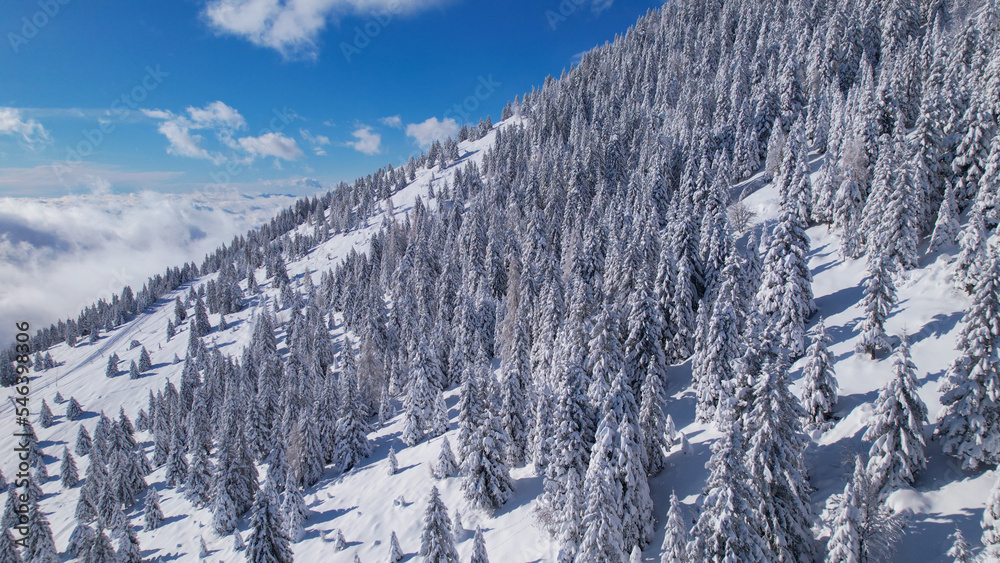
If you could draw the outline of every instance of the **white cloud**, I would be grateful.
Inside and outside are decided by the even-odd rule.
[[[166,137],[170,144],[166,152],[179,156],[220,161],[225,159],[220,155],[211,152],[200,146],[203,137],[190,131],[197,130],[213,130],[220,141],[232,148],[236,148],[232,140],[233,131],[246,129],[246,121],[235,109],[220,101],[214,101],[201,108],[190,106],[186,108],[187,116],[175,114],[167,110],[141,110],[145,116],[162,121],[157,130]]]
[[[166,137],[170,144],[167,149],[168,153],[180,156],[195,158],[212,159],[213,157],[210,153],[199,145],[202,139],[200,135],[190,133],[190,127],[187,120],[182,118],[173,118],[163,122],[158,127],[158,131]]]
[[[440,121],[436,117],[432,117],[419,124],[410,123],[406,127],[406,135],[415,139],[415,140],[422,149],[430,148],[434,141],[456,136],[460,129],[458,123],[452,118],[446,118]]]
[[[303,155],[295,140],[280,133],[270,132],[257,137],[244,137],[239,139],[239,145],[246,151],[252,155],[266,157],[270,156],[288,161],[295,160]]]
[[[228,160],[251,162],[257,157],[273,157],[284,160],[296,160],[303,154],[295,140],[279,132],[268,132],[256,137],[250,136],[234,139],[235,132],[247,128],[246,120],[237,110],[220,101],[215,101],[201,108],[191,106],[186,109],[187,115],[178,115],[166,110],[141,110],[148,117],[162,121],[157,130],[169,140],[168,153],[191,158],[208,159],[218,163]],[[191,132],[201,130],[212,131],[220,142],[234,152],[229,154],[209,151],[201,146],[203,136]]]
[[[67,193],[77,190],[91,192],[105,181],[111,185],[129,191],[154,190],[162,189],[175,182],[182,173],[177,171],[128,171],[115,167],[101,166],[89,163],[72,164],[61,160],[48,165],[43,165],[27,168],[0,168],[0,196],[48,196]]]
[[[395,128],[402,128],[402,121],[400,115],[394,115],[381,118],[378,120],[384,125]]]
[[[362,125],[351,134],[359,140],[351,142],[347,142],[346,145],[351,147],[360,152],[369,155],[379,154],[381,150],[380,146],[381,140],[381,135],[372,131],[371,127]]]
[[[591,9],[593,14],[598,15],[612,6],[615,0],[593,0]]]
[[[245,119],[233,108],[220,101],[215,101],[202,108],[188,107],[186,110],[190,116],[192,121],[202,127],[218,127],[236,130],[242,129],[246,127]]]
[[[326,136],[322,135],[313,135],[307,130],[303,128],[299,130],[300,135],[311,147],[314,153],[319,156],[324,156],[327,154],[322,147],[326,145],[330,145],[331,143],[330,139]]]
[[[0,107],[0,135],[19,136],[24,145],[30,149],[34,149],[39,145],[49,142],[49,135],[42,125],[37,121],[33,119],[25,119],[22,115],[20,109],[9,107]]]
[[[443,0],[210,0],[202,13],[210,26],[220,33],[241,37],[256,45],[274,49],[287,58],[316,58],[319,51],[319,37],[330,21],[336,21],[339,17],[349,14],[363,15],[384,14],[390,17],[416,11],[438,4]]]

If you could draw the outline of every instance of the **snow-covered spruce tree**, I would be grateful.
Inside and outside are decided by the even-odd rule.
[[[308,519],[308,509],[305,503],[298,485],[290,474],[285,483],[284,491],[280,509],[282,520],[285,526],[285,532],[290,541],[295,542],[299,541],[302,537],[305,519]]]
[[[278,496],[275,484],[269,478],[258,492],[254,500],[250,525],[251,531],[247,544],[246,553],[246,560],[250,563],[290,563],[294,560],[292,551],[279,510]]]
[[[941,402],[944,406],[935,434],[942,438],[944,452],[959,459],[965,469],[974,469],[983,464],[993,465],[1000,462],[1000,443],[996,438],[1000,433],[1000,403],[992,390],[1000,388],[1000,363],[996,360],[1000,352],[1000,257],[995,249],[991,253],[973,294],[973,302],[963,318],[963,324],[957,344],[959,355],[949,369],[942,390]]]
[[[452,476],[457,472],[459,465],[452,450],[447,435],[442,440],[441,447],[437,462],[433,469],[433,474],[436,478],[440,479]]]
[[[854,472],[842,495],[835,495],[834,499],[838,504],[832,525],[832,533],[827,545],[828,550],[827,563],[838,563],[852,561],[884,561],[891,560],[894,553],[896,543],[901,538],[903,517],[889,509],[881,500],[877,490],[869,478],[866,468],[867,463],[860,455],[855,458]]]
[[[66,411],[66,419],[72,421],[78,420],[82,416],[83,412],[82,408],[75,398],[71,396],[67,404]]]
[[[983,556],[988,560],[994,559],[1000,556],[1000,477],[998,477],[991,490],[985,506],[981,523],[982,531],[981,540],[984,546],[984,551]]]
[[[404,402],[404,427],[402,439],[406,445],[411,446],[416,444],[423,440],[426,430],[429,426],[436,390],[432,384],[430,379],[433,369],[431,365],[432,360],[430,352],[426,345],[420,344],[411,361],[409,382],[407,386],[407,392]]]
[[[781,345],[787,349],[792,358],[800,357],[805,351],[805,322],[814,311],[812,279],[807,260],[810,244],[809,238],[805,231],[808,222],[790,202],[782,202],[782,211],[770,239],[770,245],[764,260],[764,270],[761,285],[757,294],[757,308],[767,321],[767,326],[774,328],[780,337]]]
[[[387,456],[387,474],[391,476],[391,475],[395,475],[398,471],[398,461],[395,454],[394,448],[391,447]]]
[[[134,359],[130,364],[129,371],[129,378],[133,380],[139,379],[141,377],[141,373]]]
[[[660,563],[678,563],[686,561],[686,548],[688,541],[687,529],[684,518],[681,512],[680,504],[675,492],[672,491],[670,499],[670,507],[668,511],[664,537],[660,550],[661,556]]]
[[[834,359],[828,347],[832,340],[827,333],[822,317],[814,329],[813,341],[806,353],[806,363],[803,369],[804,384],[801,399],[807,415],[806,422],[809,428],[821,426],[828,421],[838,400],[838,383],[834,372],[833,363]]]
[[[528,386],[531,374],[529,320],[530,304],[522,301],[523,292],[519,261],[514,260],[508,274],[509,281],[505,301],[506,315],[497,328],[497,338],[500,344],[501,372],[500,378],[501,396],[501,426],[508,437],[507,464],[513,466],[519,465],[526,460],[528,444],[529,412]]]
[[[814,556],[813,541],[810,529],[812,517],[806,465],[804,455],[808,442],[802,431],[801,422],[805,413],[788,388],[788,362],[780,351],[776,358],[765,362],[753,387],[746,420],[746,431],[749,436],[746,463],[751,482],[755,483],[764,502],[760,506],[759,512],[771,549],[779,560],[795,561],[808,560]]]
[[[388,563],[397,563],[404,558],[404,554],[401,549],[399,543],[398,538],[394,530],[392,531],[389,544]]]
[[[894,265],[885,254],[879,253],[870,258],[868,266],[869,276],[864,282],[864,292],[863,305],[866,317],[857,325],[855,330],[860,333],[860,338],[855,348],[856,353],[869,355],[873,360],[878,352],[888,349],[889,343],[885,330],[885,322],[891,309],[895,304],[897,299],[895,286],[892,280],[892,276],[895,272]]]
[[[696,411],[696,419],[703,422],[715,421],[717,425],[725,416],[717,412],[721,406],[728,403],[728,394],[731,380],[735,377],[735,361],[741,354],[737,319],[743,312],[736,310],[735,303],[739,271],[737,265],[737,254],[732,251],[721,276],[721,283],[717,289],[706,329],[703,334],[697,361],[698,368],[696,391],[698,400]]]
[[[893,377],[881,391],[875,402],[863,439],[872,442],[867,469],[874,486],[884,495],[912,483],[917,475],[926,466],[924,430],[928,415],[926,406],[917,394],[916,367],[912,361],[907,337],[903,335],[893,363]]]
[[[744,464],[743,432],[740,422],[736,420],[729,425],[726,434],[712,445],[713,454],[709,464],[711,471],[702,500],[701,512],[690,534],[692,538],[687,547],[687,556],[689,560],[721,563],[725,561],[758,562],[773,561],[775,557],[765,535],[765,523],[760,520],[756,509],[765,502],[751,485],[752,479]]]
[[[842,494],[836,512],[835,519],[832,524],[833,530],[827,544],[827,552],[826,563],[843,563],[860,562],[861,552],[861,517],[860,504],[861,500],[855,488],[856,484],[853,479],[848,481]]]
[[[489,563],[487,551],[484,536],[481,527],[477,525],[473,543],[473,552],[471,556],[470,563]]]
[[[60,472],[61,483],[64,488],[71,488],[76,486],[79,482],[79,476],[76,464],[74,458],[66,446],[63,453],[62,462]]]
[[[152,368],[152,364],[150,356],[148,352],[144,346],[141,349],[140,355],[138,363],[138,368],[140,372],[145,372]]]
[[[22,555],[26,563],[56,563],[60,561],[56,547],[51,527],[45,515],[41,512],[37,498],[30,498],[29,503],[26,526],[27,530],[26,542],[22,551]]]
[[[142,559],[140,547],[136,533],[126,519],[125,525],[121,526],[115,530],[115,535],[118,542],[117,556],[116,563],[141,563]]]
[[[954,282],[957,287],[970,294],[974,290],[988,259],[988,233],[982,213],[972,212],[966,225],[960,235],[960,244],[961,250],[955,261],[955,269]]]
[[[167,468],[165,476],[165,482],[166,486],[173,488],[183,485],[187,477],[189,466],[187,461],[183,438],[179,428],[174,434],[167,461]]]
[[[954,563],[973,563],[975,558],[970,546],[961,531],[957,526],[955,532],[948,537],[953,539],[953,544],[946,553],[947,556],[953,559]]]
[[[42,403],[39,412],[39,423],[42,428],[47,428],[51,427],[54,423],[54,416],[50,408],[45,400],[43,398]]]
[[[469,452],[463,462],[463,479],[462,488],[466,497],[483,510],[491,513],[496,510],[508,500],[512,492],[512,482],[506,461],[505,438],[499,417],[487,411],[486,417],[475,431]]]
[[[341,384],[341,414],[337,423],[338,446],[336,457],[342,471],[348,471],[353,468],[363,459],[371,455],[371,446],[367,437],[368,429],[363,412],[363,407],[353,376]],[[310,486],[318,480],[318,475],[315,480],[311,478],[306,484]],[[314,409],[314,415],[318,415],[318,409]]]
[[[605,415],[598,428],[596,441],[591,451],[590,460],[583,487],[586,492],[586,505],[582,522],[583,527],[581,544],[574,560],[583,563],[592,563],[621,560],[626,552],[622,521],[623,507],[622,490],[618,480],[620,440],[618,434],[618,413],[610,409]]]
[[[440,497],[437,487],[433,486],[431,490],[426,510],[423,519],[423,531],[421,535],[421,545],[419,553],[426,561],[436,563],[457,563],[459,559],[451,530],[451,520],[447,514],[447,510]]]
[[[94,540],[91,544],[88,554],[82,558],[85,563],[95,563],[99,561],[116,561],[116,553],[111,540],[102,528],[98,527],[94,536]]]
[[[622,517],[623,535],[626,551],[630,546],[644,548],[653,532],[653,508],[644,461],[645,450],[634,417],[625,412],[621,420],[618,431],[620,442],[617,463],[622,490],[623,513]]]
[[[185,479],[185,495],[195,506],[202,507],[207,506],[211,499],[211,489],[214,469],[205,448],[196,445],[192,450],[191,459]]]
[[[484,403],[482,387],[484,383],[483,378],[487,377],[487,368],[469,363],[462,375],[462,381],[459,392],[458,413],[458,437],[457,452],[459,459],[464,461],[470,454],[478,431],[484,423],[487,415]]]
[[[109,378],[116,377],[119,373],[118,367],[117,365],[119,360],[116,354],[112,354],[108,359],[105,375]]]
[[[0,531],[0,563],[24,563],[19,552],[18,552],[14,537],[9,528],[5,526]]]
[[[195,303],[195,311],[194,316],[191,321],[191,330],[196,337],[201,337],[206,335],[211,331],[211,327],[204,301],[199,296]]]
[[[81,424],[78,432],[74,452],[79,456],[87,455],[91,452],[92,442],[90,435],[85,426]]]

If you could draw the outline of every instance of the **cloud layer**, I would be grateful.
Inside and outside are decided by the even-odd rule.
[[[199,263],[205,254],[237,235],[268,220],[295,200],[290,196],[251,197],[238,194],[163,195],[148,192],[132,196],[81,195],[50,199],[22,198],[0,198],[0,266],[5,274],[0,277],[0,318],[11,321],[0,324],[0,343],[9,342],[14,321],[28,320],[33,330],[70,316],[75,317],[85,305],[119,292],[126,283],[138,291],[149,276],[189,260]],[[95,185],[95,193],[100,193],[100,185]]]

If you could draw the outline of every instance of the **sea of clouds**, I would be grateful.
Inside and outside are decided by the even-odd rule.
[[[227,193],[169,194],[147,192],[131,195],[96,194],[67,196],[58,198],[0,198],[0,335],[0,346],[6,347],[15,333],[14,322],[31,322],[31,332],[68,317],[75,318],[82,309],[100,298],[109,299],[129,284],[136,293],[151,275],[193,260],[199,265],[206,254],[234,237],[271,219],[277,212],[293,203],[297,197],[289,195],[249,196],[234,192]]]

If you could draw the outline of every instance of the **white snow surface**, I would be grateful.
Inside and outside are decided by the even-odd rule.
[[[340,474],[330,467],[318,484],[303,493],[310,512],[302,539],[292,545],[296,561],[381,561],[387,558],[390,534],[395,531],[408,561],[418,560],[422,519],[431,485],[438,485],[450,516],[458,509],[467,532],[457,546],[462,561],[471,556],[475,526],[482,526],[490,560],[499,563],[554,561],[557,547],[534,518],[533,509],[543,485],[530,466],[513,468],[514,495],[496,514],[483,514],[462,497],[459,476],[437,481],[429,474],[439,452],[441,436],[408,448],[401,441],[402,416],[370,434],[374,453],[351,472]],[[55,425],[45,430],[35,423],[51,477],[44,485],[43,510],[49,517],[59,550],[64,550],[75,523],[73,515],[80,486],[63,491],[57,477],[63,446],[73,448],[80,423],[92,431],[101,410],[114,418],[121,407],[133,419],[147,401],[148,390],[159,391],[168,379],[178,385],[182,364],[170,365],[175,353],[183,359],[187,340],[186,327],[167,343],[165,333],[175,297],[208,280],[209,276],[182,286],[127,324],[101,336],[97,343],[59,344],[50,350],[59,367],[39,374],[31,389],[33,413],[45,398],[56,415]],[[892,311],[886,326],[889,335],[909,334],[922,397],[929,407],[931,423],[927,429],[929,465],[911,488],[889,497],[892,507],[913,512],[894,561],[947,561],[948,536],[958,526],[975,548],[978,544],[979,523],[987,494],[997,477],[995,471],[965,472],[929,438],[940,409],[938,386],[953,358],[962,316],[971,299],[950,285],[952,254],[924,255],[919,267],[897,281],[899,303]],[[865,260],[844,260],[839,253],[839,234],[819,225],[808,230],[817,314],[809,322],[814,325],[821,315],[834,342],[831,347],[840,390],[834,427],[813,435],[807,455],[819,541],[829,537],[818,518],[829,496],[841,492],[852,468],[851,454],[869,449],[861,438],[878,391],[891,377],[891,355],[872,360],[854,354],[855,326],[863,316],[860,306]],[[671,367],[666,410],[691,443],[687,452],[676,445],[663,472],[650,480],[658,531],[643,554],[644,561],[657,561],[671,490],[682,500],[685,522],[695,516],[716,431],[694,421],[695,396],[690,386],[690,363]],[[176,490],[164,487],[164,466],[147,476],[147,482],[159,491],[166,524],[152,532],[142,531],[142,499],[128,512],[146,560],[199,561],[199,537],[203,537],[210,552],[205,561],[243,562],[243,553],[234,551],[232,536],[218,537],[210,528],[211,512],[196,508]],[[363,253],[371,236],[388,217],[384,213],[354,232],[333,236],[302,259],[288,264],[289,275],[299,283],[307,270],[317,283],[320,272],[335,266],[352,248]],[[238,357],[251,338],[254,316],[262,302],[255,296],[244,310],[227,318],[229,329],[220,332],[216,327],[205,339],[207,345],[217,344],[223,353]],[[442,182],[463,164],[455,163],[447,169],[419,170],[416,180],[392,197],[394,218],[401,219],[419,196],[433,209],[437,201],[425,196],[432,175]],[[138,380],[103,375],[108,355],[116,351],[125,366],[138,358],[140,349],[127,350],[132,339],[140,340],[150,352],[155,367]],[[14,475],[15,419],[11,401],[0,403],[0,467],[9,480]],[[744,200],[761,221],[774,219],[778,206],[776,190],[769,184]],[[479,161],[495,137],[495,130],[482,139],[460,144],[464,161]],[[80,421],[65,420],[65,404],[54,403],[56,393],[79,400],[86,413]],[[400,467],[396,475],[387,476],[385,457],[394,447]],[[793,393],[800,393],[802,360],[792,366]],[[453,421],[457,413],[458,389],[445,393]],[[348,544],[344,551],[334,551],[335,530],[341,530]],[[248,514],[237,526],[245,541],[250,533]],[[152,437],[142,431],[136,435],[151,455]],[[88,461],[86,456],[76,459],[82,477]],[[342,324],[333,332],[333,339],[346,338]],[[447,435],[454,445],[457,431],[454,421]],[[269,286],[263,294],[274,301],[277,292]],[[209,316],[215,328],[219,315]]]

